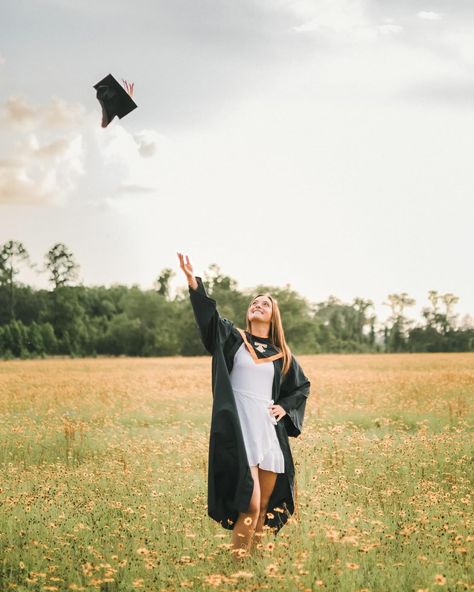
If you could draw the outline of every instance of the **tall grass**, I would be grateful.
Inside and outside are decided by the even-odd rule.
[[[312,383],[303,435],[291,441],[297,472],[298,511],[276,537],[268,532],[262,541],[263,556],[235,565],[229,557],[230,534],[206,516],[207,454],[211,400],[209,358],[182,358],[5,362],[0,365],[0,590],[57,590],[144,591],[201,590],[364,591],[474,590],[472,565],[473,521],[472,517],[474,354],[422,354],[418,355],[305,356],[298,358]]]

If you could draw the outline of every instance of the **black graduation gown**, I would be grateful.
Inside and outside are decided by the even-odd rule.
[[[212,356],[212,387],[213,401],[208,462],[208,515],[227,529],[232,529],[240,513],[248,510],[253,490],[253,479],[248,462],[237,409],[230,379],[234,356],[243,342],[242,332],[229,320],[221,317],[217,310],[216,301],[208,296],[200,277],[196,277],[198,284],[196,291],[189,287],[191,302],[204,346]],[[274,425],[284,458],[285,472],[278,475],[274,489],[269,502],[265,524],[273,528],[275,535],[295,511],[294,466],[288,436],[296,437],[301,433],[306,403],[311,384],[293,355],[287,376],[282,376],[282,358],[274,360],[274,375],[272,394],[273,401],[285,409],[286,415]]]

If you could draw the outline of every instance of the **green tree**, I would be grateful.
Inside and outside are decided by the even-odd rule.
[[[367,311],[373,306],[373,302],[370,300],[366,300],[362,298],[354,298],[352,306],[355,312],[355,321],[356,321],[353,334],[352,334],[351,338],[361,343],[365,340],[365,333],[364,333],[366,326],[371,326],[371,319],[367,315]]]
[[[375,316],[368,318],[367,311],[372,305],[372,301],[359,298],[355,298],[352,304],[346,304],[334,296],[330,296],[327,300],[316,304],[314,320],[317,325],[318,339],[322,351],[333,352],[349,352],[370,351],[375,341]],[[370,328],[368,333],[366,327]]]
[[[415,305],[416,301],[409,297],[407,293],[402,293],[398,294],[388,294],[389,303],[383,304],[391,307],[391,314],[388,321],[391,325],[389,328],[385,344],[388,351],[395,352],[403,351],[406,349],[409,326],[414,322],[405,317],[405,308]]]
[[[27,348],[30,353],[43,356],[45,353],[45,345],[43,339],[43,335],[40,326],[34,321],[27,329]]]
[[[457,315],[454,314],[453,309],[455,303],[459,302],[459,297],[458,297],[451,293],[446,293],[441,296],[441,299],[445,307],[444,314],[444,321],[443,325],[442,330],[445,335],[450,331],[454,329],[456,324]]]
[[[45,267],[48,272],[49,270],[49,280],[52,284],[55,290],[72,282],[78,279],[78,274],[79,266],[75,261],[72,252],[62,243],[57,243],[49,250],[45,256]]]
[[[47,354],[55,354],[57,350],[57,339],[54,330],[53,326],[48,322],[46,323],[40,323],[39,327],[44,348],[44,352]]]
[[[139,319],[129,319],[126,314],[122,313],[113,318],[108,327],[106,334],[100,339],[98,347],[99,353],[103,353],[115,355],[126,355],[135,356],[141,354],[143,347],[143,333],[141,329],[141,324]]]
[[[155,282],[155,288],[158,293],[162,296],[164,296],[168,301],[170,296],[170,282],[171,278],[175,276],[175,272],[170,268],[164,268],[161,273]]]
[[[204,273],[203,279],[209,296],[216,300],[221,316],[233,321],[239,327],[245,327],[245,315],[251,296],[247,296],[238,290],[236,280],[222,273],[220,267],[213,263]]]
[[[179,350],[178,333],[175,326],[174,311],[174,303],[166,300],[164,296],[152,290],[142,291],[137,287],[133,287],[123,300],[123,309],[128,319],[139,320],[142,337],[141,350],[136,354],[145,356],[156,355],[175,355]]]
[[[15,357],[28,357],[27,353],[28,351],[27,344],[28,346],[28,329],[20,321],[14,320],[3,327],[3,344],[5,351],[10,352]]]
[[[44,320],[52,323],[57,340],[57,353],[74,356],[94,353],[94,344],[91,339],[92,325],[87,317],[84,305],[85,295],[88,289],[83,287],[61,286],[50,293],[50,298],[48,315]]]
[[[0,250],[0,286],[6,289],[8,294],[9,308],[9,319],[12,321],[15,317],[15,277],[19,272],[22,265],[26,263],[31,265],[29,255],[22,242],[10,240],[3,245]]]

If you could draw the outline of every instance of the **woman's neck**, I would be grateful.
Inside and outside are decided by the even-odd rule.
[[[254,323],[250,325],[250,333],[256,337],[264,338],[268,338],[269,336],[270,331],[270,327],[269,323],[262,324],[254,322]]]

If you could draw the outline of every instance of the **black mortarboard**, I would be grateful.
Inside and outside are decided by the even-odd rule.
[[[97,90],[97,97],[102,108],[102,127],[106,128],[115,116],[122,118],[137,107],[130,94],[110,73],[93,87]],[[133,85],[127,85],[131,93],[133,90]]]

